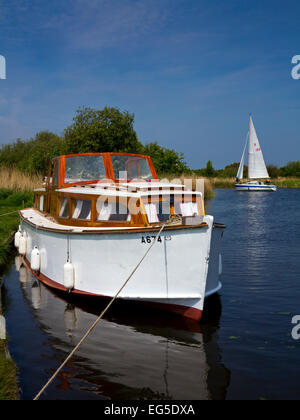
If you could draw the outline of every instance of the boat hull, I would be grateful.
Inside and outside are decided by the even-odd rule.
[[[263,191],[273,192],[277,191],[277,187],[274,185],[267,185],[245,184],[237,184],[236,183],[235,188],[237,191],[260,191],[265,192]]]
[[[211,216],[205,216],[207,226],[198,228],[174,229],[163,232],[159,239],[119,296],[120,299],[140,302],[179,314],[197,321],[201,319],[205,297],[217,292],[221,287],[219,280],[219,248],[224,225],[216,226]],[[41,256],[41,267],[40,272],[32,272],[39,280],[50,287],[66,292],[64,284],[64,265],[69,257],[74,267],[75,275],[75,283],[71,293],[78,295],[107,298],[112,298],[130,275],[147,250],[157,233],[147,231],[116,233],[68,234],[64,232],[54,232],[47,230],[37,230],[23,219],[21,229],[27,233],[27,250],[23,260],[30,269],[31,250],[37,245]]]

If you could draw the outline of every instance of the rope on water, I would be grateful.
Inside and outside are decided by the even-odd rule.
[[[46,389],[51,383],[62,369],[69,361],[80,346],[94,329],[99,322],[113,303],[117,298],[126,285],[137,270],[150,251],[157,241],[160,235],[164,229],[168,224],[172,224],[172,217],[167,222],[162,225],[152,244],[151,244],[142,258],[139,262],[126,280],[116,294],[112,299],[93,324],[69,355],[52,376],[41,390],[35,397],[33,400],[38,400],[43,393]]]

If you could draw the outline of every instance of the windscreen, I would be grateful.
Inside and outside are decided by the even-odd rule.
[[[65,162],[65,177],[64,184],[70,184],[82,182],[93,181],[101,180],[106,178],[106,175],[104,163],[102,155],[84,155],[80,156],[66,157]]]
[[[113,155],[112,153],[111,158],[115,179],[122,180],[126,181],[126,179],[130,181],[134,179],[139,180],[149,180],[153,178],[153,176],[150,168],[147,159],[143,157],[132,156],[122,155]]]

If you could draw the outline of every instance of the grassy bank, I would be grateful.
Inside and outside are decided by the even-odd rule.
[[[17,368],[15,364],[11,359],[6,357],[6,350],[7,342],[0,339],[0,400],[15,400],[19,399],[18,388],[18,383],[16,378],[17,374]]]
[[[18,227],[19,219],[18,211],[23,205],[26,207],[32,205],[33,193],[28,189],[33,186],[34,180],[30,178],[13,171],[3,171],[3,168],[0,172],[0,206],[0,287],[1,285],[1,277],[11,259],[12,251],[12,240],[14,233]],[[8,345],[7,341],[0,340],[0,400],[14,400],[18,399],[18,391],[17,368],[14,362],[9,358],[7,358],[6,350]],[[1,300],[1,292],[0,297]]]
[[[279,178],[271,181],[279,188],[300,188],[300,178]]]
[[[10,239],[13,234],[16,230],[18,226],[19,217],[18,214],[18,210],[22,208],[23,202],[25,207],[32,205],[33,193],[28,191],[21,191],[17,192],[7,189],[0,189],[0,275],[8,261],[11,248]]]
[[[18,213],[16,212],[16,207],[9,199],[8,191],[4,191],[0,190],[0,215],[14,211],[14,213],[0,217],[0,288],[2,280],[1,278],[10,259],[11,247],[11,239],[14,232],[18,225]],[[13,361],[9,358],[7,358],[6,350],[8,344],[6,340],[5,341],[0,339],[0,400],[14,400],[18,399],[17,367]],[[2,305],[0,301],[0,315],[2,315],[1,310]],[[0,299],[2,298],[0,289]]]
[[[235,178],[211,178],[210,180],[213,188],[234,188],[234,186],[236,182]]]

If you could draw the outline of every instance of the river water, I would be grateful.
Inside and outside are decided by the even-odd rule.
[[[238,192],[229,190],[216,190],[215,198],[207,203],[207,214],[213,214],[216,221],[227,224],[223,240],[223,288],[220,293],[207,301],[204,318],[200,324],[169,314],[127,304],[115,305],[45,392],[41,399],[117,399],[195,400],[218,399],[300,399],[300,342],[292,338],[292,318],[300,312],[300,191],[280,189],[277,193]],[[23,268],[19,273],[13,264],[4,279],[4,301],[10,351],[19,368],[19,379],[22,399],[28,400],[34,397],[93,323],[103,306],[70,299],[57,294],[40,284]]]

